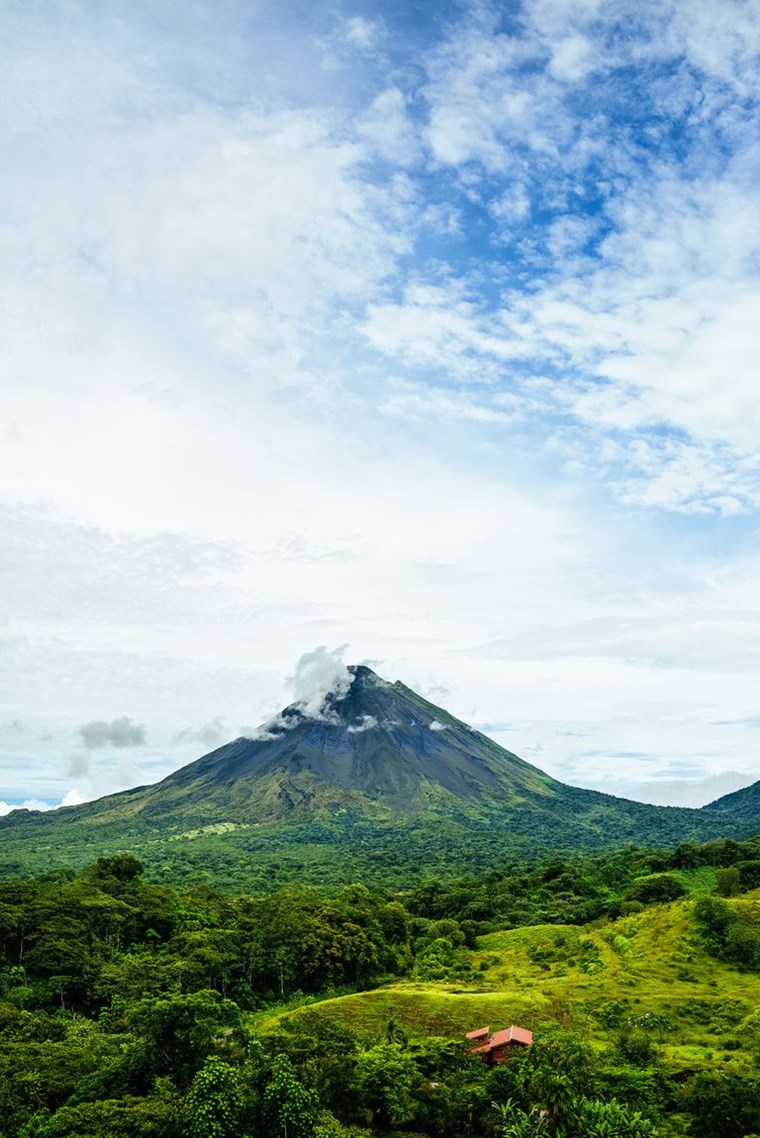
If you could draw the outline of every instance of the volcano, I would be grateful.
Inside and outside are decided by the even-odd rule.
[[[364,666],[350,666],[346,682],[338,692],[327,694],[317,710],[306,710],[302,704],[292,704],[249,738],[240,738],[183,767],[153,787],[143,789],[133,806],[152,815],[202,808],[204,818],[219,812],[246,822],[300,821],[344,810],[391,820],[406,820],[442,806],[473,808],[497,801],[517,803],[522,797],[550,796],[559,783],[398,682],[389,683]]]
[[[747,837],[759,828],[760,801],[745,793],[736,812],[732,811],[732,796],[702,810],[653,806],[562,784],[397,681],[391,684],[364,665],[349,666],[343,680],[319,701],[294,703],[247,737],[241,737],[188,764],[157,783],[43,814],[19,810],[0,820],[0,853],[11,848],[22,864],[32,841],[38,851],[63,849],[76,863],[95,846],[145,849],[165,859],[171,843],[183,838],[236,833],[246,849],[267,853],[294,845],[322,845],[327,859],[333,840],[343,849],[361,844],[411,859],[437,852],[437,860],[471,858],[483,865],[508,856],[531,856],[551,851],[600,851],[629,842],[663,847],[720,837]]]

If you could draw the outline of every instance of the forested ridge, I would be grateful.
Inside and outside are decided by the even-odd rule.
[[[295,882],[265,894],[229,896],[208,885],[185,891],[148,880],[140,861],[128,852],[102,857],[82,872],[68,870],[0,883],[0,1135],[4,1138],[148,1136],[331,1138],[388,1135],[591,1138],[691,1134],[699,1138],[743,1138],[760,1130],[760,978],[760,901],[760,840],[683,845],[673,852],[631,848],[601,857],[518,864],[454,881],[425,881],[399,891],[354,884],[329,892]],[[534,1044],[493,1070],[468,1052],[463,1034],[393,1012],[396,993],[410,993],[434,1014],[436,1000],[464,991],[471,1000],[509,986],[502,971],[522,944],[519,971],[588,986],[582,1015],[561,1001],[533,1015]],[[623,961],[639,921],[639,945],[644,945],[644,918],[655,911],[667,937],[669,905],[682,923],[677,957],[694,1006],[654,1012],[628,978],[618,1000],[592,987],[604,968],[603,951]],[[704,998],[710,979],[697,973],[711,959],[725,978],[722,1003]],[[365,993],[387,1000],[390,1013],[377,1021],[355,1013]],[[689,1024],[709,1017],[714,1047],[692,1046]],[[725,988],[737,976],[736,994]]]

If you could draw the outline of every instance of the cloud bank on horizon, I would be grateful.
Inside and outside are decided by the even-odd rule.
[[[409,4],[193,3],[160,15],[150,4],[9,2],[3,9],[3,155],[0,303],[0,486],[0,581],[5,604],[0,632],[0,793],[7,804],[100,793],[160,777],[244,724],[270,718],[288,701],[285,677],[315,643],[351,644],[351,659],[382,658],[386,674],[429,692],[447,685],[446,707],[565,781],[674,800],[684,788],[728,786],[757,776],[759,416],[755,365],[760,355],[760,11],[753,0],[582,0],[442,3],[429,13]],[[76,735],[81,725],[146,724],[127,744]]]

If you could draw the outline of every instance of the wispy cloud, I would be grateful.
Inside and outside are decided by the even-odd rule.
[[[437,162],[453,176],[471,232],[488,228],[501,251],[488,264],[494,289],[472,272],[451,282],[437,305],[422,284],[394,305],[371,307],[366,332],[372,343],[413,368],[439,366],[448,383],[478,375],[535,409],[534,375],[546,375],[538,431],[551,433],[553,421],[571,419],[576,447],[595,465],[613,443],[614,459],[605,463],[611,493],[661,510],[735,512],[755,505],[759,491],[753,360],[758,356],[758,151],[753,125],[758,107],[758,18],[754,6],[737,1],[722,11],[700,4],[692,22],[679,7],[664,3],[647,7],[607,4],[525,3],[514,20],[501,22],[497,9],[479,4],[426,59],[428,78],[421,91],[429,109],[428,145]],[[638,77],[634,84],[610,78],[623,67]],[[682,436],[661,446],[662,429]],[[490,395],[480,399],[488,419]]]
[[[210,748],[217,745],[229,737],[229,732],[222,717],[216,716],[208,722],[197,727],[184,729],[176,734],[173,741],[177,743],[189,742]]]

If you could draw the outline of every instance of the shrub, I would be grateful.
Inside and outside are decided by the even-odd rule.
[[[664,873],[651,875],[640,879],[633,884],[626,894],[626,900],[636,900],[645,904],[668,902],[679,898],[685,895],[687,891],[682,882],[672,875]]]

